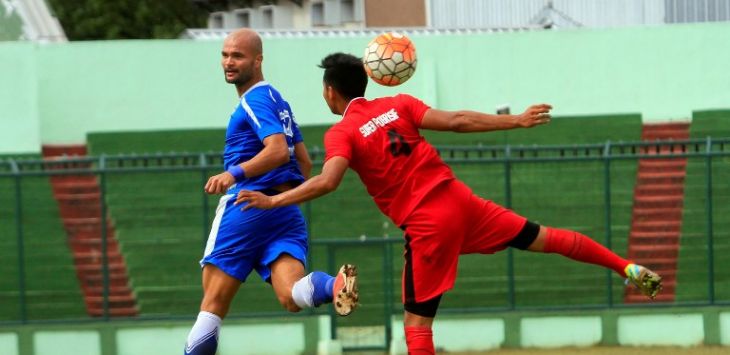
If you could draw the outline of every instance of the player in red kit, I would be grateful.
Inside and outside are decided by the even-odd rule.
[[[588,237],[577,232],[538,225],[507,209],[473,194],[470,188],[456,178],[450,167],[443,162],[435,149],[419,133],[420,129],[460,132],[478,132],[532,127],[549,123],[551,106],[546,104],[532,105],[521,115],[494,115],[470,111],[444,111],[431,108],[416,98],[405,94],[368,100],[363,98],[368,80],[360,59],[349,54],[337,53],[325,57],[320,66],[325,69],[323,97],[333,113],[343,116],[342,120],[330,128],[325,135],[326,158],[321,173],[296,188],[271,197],[255,191],[240,191],[235,202],[245,208],[273,208],[307,201],[336,190],[349,166],[356,172],[381,211],[404,230],[405,246],[402,291],[405,312],[404,321],[406,340],[410,354],[434,354],[431,328],[442,294],[454,286],[459,255],[472,253],[491,254],[509,247],[536,252],[557,253],[575,260],[607,267],[633,283],[647,296],[653,299],[661,288],[661,277],[644,267],[627,261]]]

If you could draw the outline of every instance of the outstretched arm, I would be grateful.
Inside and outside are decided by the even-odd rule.
[[[295,188],[273,196],[269,196],[257,191],[242,190],[238,194],[235,204],[236,206],[247,201],[247,205],[243,209],[255,208],[268,209],[296,204],[314,199],[333,191],[339,186],[350,162],[343,157],[335,156],[327,161],[324,165],[321,174],[317,175],[306,181],[301,185]]]
[[[466,132],[481,132],[499,130],[505,130],[517,128],[527,128],[543,124],[549,123],[551,118],[550,113],[552,106],[545,104],[531,105],[525,112],[519,115],[495,115],[472,111],[446,111],[430,109],[425,112],[420,128],[441,131]]]

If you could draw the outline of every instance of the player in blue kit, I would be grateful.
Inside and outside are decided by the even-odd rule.
[[[333,301],[337,314],[347,315],[356,307],[358,298],[356,270],[353,265],[345,264],[334,277],[317,270],[305,276],[305,264],[308,247],[305,221],[298,207],[292,206],[269,210],[252,208],[245,211],[233,204],[239,189],[256,190],[269,195],[275,195],[293,188],[302,183],[311,171],[311,162],[289,105],[273,87],[264,80],[261,68],[263,55],[261,39],[255,31],[244,29],[232,33],[225,39],[222,52],[222,63],[226,82],[234,84],[241,99],[231,116],[226,134],[224,157],[225,172],[210,177],[204,188],[208,194],[223,194],[218,205],[202,260],[202,283],[204,294],[197,320],[188,336],[184,354],[211,355],[216,353],[220,323],[228,312],[232,299],[253,269],[272,286],[279,301],[288,311],[297,312],[306,307],[314,307]]]

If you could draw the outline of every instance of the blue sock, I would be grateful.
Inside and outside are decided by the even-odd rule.
[[[187,355],[214,355],[217,349],[218,341],[217,337],[211,334],[208,338],[203,340],[199,343],[190,349],[186,347],[184,354]]]
[[[323,272],[317,271],[313,271],[311,277],[311,279],[314,290],[312,296],[315,307],[325,303],[331,303],[333,298],[333,286],[335,278]]]

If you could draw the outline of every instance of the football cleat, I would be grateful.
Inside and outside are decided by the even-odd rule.
[[[662,288],[662,278],[654,272],[643,266],[635,264],[629,264],[624,270],[627,276],[627,284],[630,282],[636,286],[642,293],[651,299],[654,299],[658,293]]]
[[[333,286],[333,305],[337,314],[341,316],[348,316],[358,305],[359,296],[357,284],[357,270],[356,266],[349,264],[342,265],[337,274]]]

